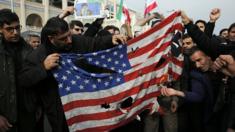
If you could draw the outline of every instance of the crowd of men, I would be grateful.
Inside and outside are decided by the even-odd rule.
[[[142,26],[152,20],[152,26],[157,25],[164,17],[157,12],[139,21],[135,28],[134,36],[132,34],[130,25],[125,24],[120,29],[112,25],[102,28],[103,18],[97,18],[93,23],[83,25],[83,23],[77,20],[73,20],[69,24],[63,19],[68,15],[73,13],[73,7],[69,7],[62,13],[55,17],[49,19],[42,29],[41,35],[33,33],[28,34],[25,39],[21,37],[21,27],[18,15],[9,9],[1,9],[0,12],[0,132],[44,132],[44,114],[47,117],[53,132],[69,132],[58,90],[58,84],[52,74],[52,70],[59,65],[60,53],[88,53],[100,50],[111,48],[119,44],[125,44],[127,40],[137,36],[143,32]],[[187,32],[181,37],[182,47],[182,51],[185,57],[183,72],[180,79],[167,87],[161,88],[162,96],[158,100],[162,109],[161,111],[150,115],[144,112],[141,114],[142,120],[138,121],[134,120],[122,127],[112,130],[114,132],[126,132],[130,131],[151,132],[235,132],[235,82],[234,78],[235,74],[235,22],[229,28],[223,28],[218,36],[212,34],[216,23],[220,16],[220,9],[213,9],[210,14],[210,19],[208,23],[203,20],[199,20],[194,23],[182,10],[181,13],[182,22]]]

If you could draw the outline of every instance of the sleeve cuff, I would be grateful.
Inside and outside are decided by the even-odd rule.
[[[233,58],[235,61],[235,51],[231,52],[230,54]]]

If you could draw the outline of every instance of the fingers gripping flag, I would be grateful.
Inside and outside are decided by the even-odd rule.
[[[59,84],[59,90],[65,114],[70,131],[86,131],[91,132],[108,131],[123,125],[132,120],[145,109],[149,109],[154,112],[158,110],[157,96],[159,96],[159,84],[170,80],[176,79],[180,76],[182,69],[182,55],[175,57],[171,55],[171,39],[175,30],[181,30],[182,28],[180,21],[179,13],[176,12],[167,18],[161,23],[145,33],[134,39],[129,41],[127,45],[119,45],[111,49],[82,55],[74,54],[70,54],[62,55],[61,60],[61,64],[58,69],[54,71],[54,76],[57,80]],[[85,59],[89,64],[104,68],[113,71],[106,73],[90,73],[75,65],[74,62],[81,58]]]

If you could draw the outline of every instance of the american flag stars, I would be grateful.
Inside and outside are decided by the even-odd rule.
[[[104,53],[99,53],[99,55],[93,53],[87,56],[85,55],[84,57],[90,64],[105,68],[111,70],[112,70],[118,73],[121,73],[126,70],[130,68],[130,63],[129,65],[127,54],[124,54],[127,49],[126,50],[126,46],[122,45],[118,45],[118,50],[108,49],[103,52]]]
[[[122,72],[128,67],[129,63],[125,62],[125,59],[120,59],[126,57],[119,50],[121,50],[125,50],[125,47],[121,46],[120,45],[118,50],[114,51],[113,53],[111,49],[109,49],[104,51],[105,54],[99,53],[92,53],[88,55],[90,56],[83,56],[90,64],[109,69],[114,71],[115,72],[111,74],[109,73],[90,73],[80,68],[73,63],[80,56],[76,55],[75,54],[74,58],[70,56],[67,59],[66,57],[62,60],[61,61],[60,65],[63,69],[67,69],[62,72],[61,72],[54,74],[55,78],[65,83],[59,83],[59,88],[64,90],[63,94],[68,94],[78,92],[89,92],[106,89],[112,87],[116,86],[124,82],[123,74]]]

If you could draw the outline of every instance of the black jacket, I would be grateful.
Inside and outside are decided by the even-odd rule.
[[[197,26],[191,23],[188,24],[184,26],[187,28],[188,33],[192,38],[199,48],[214,60],[215,59],[220,55],[223,54],[230,54],[234,55],[235,47],[235,43],[234,41],[226,40],[227,44],[225,45],[220,43],[222,42],[218,39],[210,38],[204,33],[199,30]],[[234,78],[229,78],[228,83],[228,87],[229,91],[227,96],[229,96],[229,107],[227,111],[229,114],[229,118],[226,123],[227,124],[227,128],[231,128],[235,129],[235,88],[235,78],[233,77]]]
[[[191,36],[193,40],[201,50],[211,57],[212,57],[213,60],[217,58],[219,55],[224,54],[228,54],[235,50],[235,42],[234,42],[227,40],[226,39],[227,43],[226,45],[220,43],[222,43],[222,42],[215,38],[209,38],[206,34],[201,31],[200,30],[197,26],[192,23],[190,23],[186,25],[185,26],[189,35]]]
[[[215,25],[215,23],[213,22],[208,22],[206,25],[205,30],[206,31],[204,31],[206,35],[210,38],[212,38]]]
[[[20,38],[19,42],[15,43],[6,43],[0,34],[0,115],[4,116],[9,122],[13,124],[17,122],[17,107],[18,99],[17,101],[18,96],[22,96],[18,93],[21,89],[18,84],[18,81],[17,76],[19,72],[22,67],[22,63],[24,60],[27,54],[32,50],[30,46],[21,38]]]
[[[92,23],[88,28],[86,32],[85,31],[84,36],[87,36],[92,37],[96,36],[100,29],[101,30],[102,29],[102,25],[103,21],[102,23],[103,20],[98,18],[93,22]]]
[[[58,88],[58,84],[52,75],[51,71],[46,71],[43,65],[43,62],[48,55],[54,53],[58,53],[59,51],[58,52],[52,44],[48,43],[47,44],[43,44],[41,45],[27,57],[25,65],[20,78],[23,79],[19,82],[21,82],[21,86],[34,88],[39,100],[41,101],[46,114],[52,127],[53,131],[54,132],[63,132],[68,131],[68,129],[66,125],[65,120],[64,114],[60,98]],[[72,45],[71,49],[66,52],[79,53],[86,53],[109,48],[113,47],[112,42],[112,38],[111,36],[103,37],[92,38],[81,36],[72,36]]]

